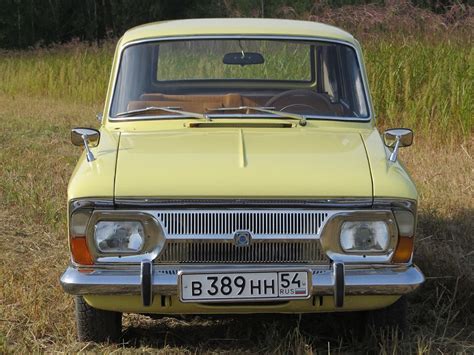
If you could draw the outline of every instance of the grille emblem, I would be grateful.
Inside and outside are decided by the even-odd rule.
[[[247,231],[238,231],[234,233],[234,241],[236,246],[241,247],[250,245],[251,241],[251,233]]]

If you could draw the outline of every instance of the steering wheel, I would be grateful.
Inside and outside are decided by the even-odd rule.
[[[316,109],[316,108],[310,105],[304,104],[294,103],[279,109],[279,111],[284,112],[288,112],[305,115],[313,114]]]
[[[326,96],[307,89],[297,89],[285,91],[274,96],[265,103],[265,107],[275,107],[276,110],[283,111],[287,111],[291,108],[299,111],[303,108],[309,108],[319,114],[331,114],[333,111],[330,100]]]

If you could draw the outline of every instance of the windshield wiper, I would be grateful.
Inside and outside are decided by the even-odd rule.
[[[212,108],[206,109],[209,111],[241,111],[245,110],[248,114],[252,111],[254,111],[272,114],[284,118],[294,119],[298,120],[301,126],[305,126],[307,123],[306,117],[302,115],[294,113],[291,113],[274,110],[274,107],[267,107],[241,106],[236,107]]]
[[[161,111],[178,114],[182,116],[187,118],[191,117],[205,120],[209,121],[210,120],[207,114],[203,114],[192,112],[184,111],[179,107],[168,107],[150,106],[145,108],[132,110],[127,111],[116,114],[116,117],[129,117],[137,115],[143,113],[155,111]]]
[[[298,120],[300,125],[303,126],[307,125],[306,117],[300,114],[284,112],[274,110],[274,107],[265,107],[243,106],[237,106],[239,107],[209,108],[207,110],[212,112],[233,111],[239,111],[246,110],[248,115],[250,111],[254,111],[268,113],[282,118]],[[209,113],[199,113],[180,110],[180,107],[169,107],[150,106],[145,108],[127,111],[116,114],[116,117],[131,117],[143,113],[155,111],[161,111],[178,114],[184,117],[191,117],[208,121],[210,121]]]

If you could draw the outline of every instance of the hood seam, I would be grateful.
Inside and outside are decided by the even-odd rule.
[[[371,180],[372,200],[372,206],[374,202],[374,181],[372,172],[372,168],[366,144],[364,139],[363,138],[361,133],[359,133],[360,138],[362,142],[366,156],[367,161],[369,169],[369,172]]]
[[[118,161],[120,146],[121,136],[121,132],[119,132],[117,148],[116,152],[115,165],[114,169],[113,188],[113,201],[115,207],[116,193],[116,182],[118,165]]]

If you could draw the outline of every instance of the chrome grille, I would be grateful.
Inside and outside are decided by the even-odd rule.
[[[324,263],[328,261],[327,257],[321,250],[318,240],[290,241],[274,241],[261,240],[255,241],[247,246],[236,246],[232,240],[221,240],[217,241],[203,240],[173,240],[166,243],[164,250],[156,260],[157,263],[168,263],[172,264],[181,263]]]
[[[328,212],[316,211],[277,211],[273,210],[247,211],[245,210],[233,211],[191,211],[187,210],[183,211],[169,211],[159,212],[157,216],[165,232],[169,236],[198,236],[202,235],[211,236],[231,236],[235,231],[244,230],[251,232],[255,236],[269,236],[282,235],[291,237],[300,236],[315,236],[319,234],[321,228],[328,216]]]

